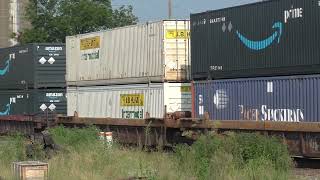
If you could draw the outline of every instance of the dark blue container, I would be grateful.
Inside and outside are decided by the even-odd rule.
[[[210,119],[217,120],[242,120],[265,121],[307,122],[320,122],[320,75],[315,75],[313,76],[289,76],[277,77],[257,78],[239,79],[219,80],[195,82],[193,86],[193,100],[194,104],[193,111],[193,115],[199,118],[203,117],[204,113],[208,111]]]
[[[65,88],[66,84],[65,80],[66,68],[66,64],[65,45],[60,43],[56,44],[30,44],[18,46],[11,47],[0,49],[0,90],[16,90],[48,88]]]
[[[28,115],[38,117],[42,117],[46,115],[46,112],[51,115],[55,115],[58,114],[62,115],[66,115],[67,105],[66,90],[62,88],[57,89],[36,89],[30,90],[0,90],[0,116],[24,115]]]
[[[320,53],[319,49],[320,35],[320,0],[269,0],[261,2],[223,9],[192,14],[190,18],[191,30],[191,70],[193,80],[221,79],[240,78],[271,77],[281,75],[285,76],[320,74]]]

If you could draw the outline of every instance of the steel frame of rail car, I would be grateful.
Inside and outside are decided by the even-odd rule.
[[[103,131],[112,131],[115,139],[116,139],[121,143],[125,143],[141,145],[168,146],[179,143],[190,143],[197,139],[202,134],[211,131],[219,133],[224,133],[228,131],[245,132],[255,132],[270,136],[275,136],[280,137],[283,141],[287,145],[292,156],[297,157],[320,158],[320,123],[310,123],[304,122],[300,123],[282,122],[260,121],[225,121],[185,118],[174,120],[176,119],[157,119],[153,118],[145,119],[125,119],[103,118],[90,118],[68,117],[57,117],[56,123],[68,126],[75,126],[91,124],[99,126]]]
[[[30,135],[35,133],[35,132],[43,130],[47,125],[45,122],[38,119],[36,121],[35,118],[33,116],[17,115],[11,115],[7,116],[0,116],[0,135],[5,135],[15,133],[20,133],[24,135]]]

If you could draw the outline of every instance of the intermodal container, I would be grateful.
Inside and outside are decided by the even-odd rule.
[[[104,31],[72,36],[66,38],[67,57],[67,84],[70,86],[109,85],[116,84],[141,83],[156,82],[184,82],[190,79],[190,59],[189,20],[169,20],[156,22],[129,26]]]
[[[149,114],[149,117],[159,118],[163,118],[166,112],[171,113],[181,111],[187,111],[191,112],[191,88],[190,83],[153,83],[149,84],[139,84],[121,85],[103,86],[81,87],[68,87],[67,91],[68,103],[68,115],[73,116],[76,111],[79,117],[87,117],[104,118],[108,117],[113,118],[142,119],[146,117],[146,114]]]
[[[319,49],[320,35],[320,7],[319,0],[269,0],[271,1],[262,2],[235,7],[212,11],[205,12],[191,15],[191,35],[192,76],[194,80],[202,80],[211,79],[261,77],[281,75],[303,75],[320,73],[320,53]]]
[[[320,75],[311,75],[301,76],[288,76],[274,77],[258,78],[236,79],[223,80],[203,81],[195,82],[193,85],[194,90],[193,96],[194,100],[193,115],[200,118],[204,116],[207,111],[211,120],[241,120],[264,121],[304,122],[320,122],[320,94],[319,90],[320,86]]]
[[[65,77],[65,69],[66,64],[65,57],[65,44],[27,44],[29,45],[18,46],[7,48],[0,49],[0,89],[10,89],[14,90],[23,89],[50,88],[60,88],[66,86]]]
[[[67,108],[66,89],[35,89],[31,90],[0,90],[0,116],[22,115],[39,116],[43,116],[48,114],[53,115],[59,114],[66,115]]]

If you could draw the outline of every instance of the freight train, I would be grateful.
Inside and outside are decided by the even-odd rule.
[[[0,98],[3,109],[0,115],[4,117],[15,115],[28,115],[45,114],[49,112],[64,115],[59,118],[64,124],[89,122],[93,124],[104,125],[108,128],[126,126],[125,130],[117,128],[118,134],[125,133],[124,139],[140,138],[141,131],[133,128],[142,127],[151,119],[164,120],[165,124],[148,124],[155,128],[155,134],[169,141],[167,137],[175,137],[176,132],[167,130],[166,128],[175,129],[180,132],[186,129],[205,129],[216,128],[224,130],[248,130],[286,133],[282,137],[287,140],[300,139],[303,154],[320,153],[319,134],[311,134],[320,132],[318,105],[320,101],[320,96],[317,90],[320,83],[320,53],[319,49],[320,35],[320,8],[318,0],[272,0],[252,4],[195,14],[191,14],[190,20],[166,20],[150,23],[129,26],[103,31],[66,37],[66,47],[61,44],[38,44],[2,49],[1,62],[3,67],[0,71]],[[199,120],[214,120],[203,124],[193,124]],[[186,125],[181,121],[167,121],[179,119],[186,120]],[[20,102],[24,105],[15,105]]]

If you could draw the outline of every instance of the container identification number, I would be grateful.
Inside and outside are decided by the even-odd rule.
[[[82,39],[80,41],[80,50],[84,50],[93,49],[100,48],[100,37],[98,36],[95,37]]]
[[[123,106],[144,106],[144,94],[121,94],[120,97],[120,105]]]
[[[121,116],[122,118],[131,119],[131,118],[134,119],[142,119],[143,117],[143,109],[141,110],[136,111],[124,110],[122,108]]]
[[[223,66],[210,66],[210,70],[213,71],[222,71],[223,70]]]
[[[190,37],[190,31],[186,30],[167,30],[166,33],[166,39],[189,39]]]
[[[180,88],[181,92],[191,92],[191,87],[189,86],[181,86],[181,90]]]

